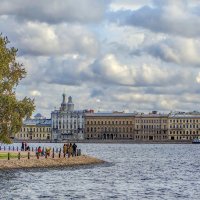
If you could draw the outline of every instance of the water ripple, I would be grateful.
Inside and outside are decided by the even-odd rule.
[[[93,165],[87,166],[65,167],[46,169],[34,169],[6,170],[0,171],[0,199],[11,200],[19,200],[28,199],[32,200],[41,199],[52,200],[73,199],[98,200],[117,199],[124,200],[129,199],[140,200],[144,199],[163,200],[182,200],[186,199],[199,200],[200,194],[200,145],[180,144],[182,145],[168,144],[79,144],[83,153],[99,158],[110,162],[94,166]],[[60,148],[63,144],[51,144],[52,146]]]

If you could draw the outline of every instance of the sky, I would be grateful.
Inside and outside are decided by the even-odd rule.
[[[99,111],[151,112],[153,110],[166,113],[173,111],[200,111],[200,0],[93,0],[36,0],[32,1],[22,0],[0,0],[0,25],[2,34],[10,40],[10,45],[18,49],[17,61],[24,64],[27,74],[26,78],[22,80],[16,90],[17,98],[21,99],[26,96],[34,98],[36,107],[34,114],[40,113],[49,118],[52,110],[60,108],[63,92],[68,96],[72,96],[76,109],[92,109]]]

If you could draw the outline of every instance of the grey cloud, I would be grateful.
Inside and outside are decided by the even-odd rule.
[[[126,87],[150,87],[157,86],[164,87],[168,85],[175,85],[180,84],[187,80],[188,74],[187,74],[179,69],[176,69],[172,71],[170,67],[160,67],[151,65],[131,66],[125,65],[120,61],[113,55],[106,55],[94,61],[90,59],[82,57],[76,58],[76,59],[68,57],[69,58],[58,57],[42,58],[37,61],[34,59],[26,64],[32,66],[27,69],[29,75],[26,80],[26,84],[32,84],[33,80],[37,83],[44,82],[52,84],[70,85],[93,84],[92,86],[98,85],[110,87],[122,86]]]
[[[46,56],[53,55],[79,54],[89,56],[96,56],[99,50],[99,43],[95,35],[84,26],[80,25],[67,24],[51,25],[46,24],[37,22],[28,22],[20,23],[16,21],[12,18],[1,18],[0,25],[15,47],[19,48],[20,55]],[[11,24],[13,26],[7,26],[7,24]]]
[[[168,0],[164,1],[154,1],[154,6],[146,5],[139,9],[134,11],[129,10],[123,11],[118,11],[110,14],[110,18],[114,21],[119,23],[121,25],[125,25],[136,26],[148,29],[154,32],[166,33],[176,35],[180,35],[186,37],[199,37],[200,33],[200,24],[199,13],[195,12],[200,9],[200,3],[193,1],[193,6],[189,5],[189,1],[177,1]]]
[[[102,89],[92,89],[90,97],[91,95],[92,99],[94,97],[104,96],[104,90]]]
[[[29,20],[33,21],[34,20],[50,23],[71,22],[96,22],[101,20],[103,16],[107,6],[110,1],[104,0],[100,1],[96,0],[86,0],[82,1],[74,0],[41,0],[28,1],[26,0],[0,0],[0,15],[12,15],[22,19]]]
[[[157,65],[149,64],[145,64],[138,66],[131,65],[129,66],[120,63],[114,55],[107,55],[103,57],[96,60],[95,61],[90,67],[96,80],[103,83],[120,85],[136,87],[151,86],[157,86],[176,85],[181,83],[185,81],[187,75],[184,71],[183,73],[179,67],[179,69],[175,69],[172,71],[170,67],[162,66],[158,67]]]
[[[151,4],[151,0],[125,0],[121,1],[123,0],[113,0],[110,6],[111,8],[109,9],[114,10],[124,10],[128,9],[135,10],[147,4]]]
[[[136,55],[142,55],[143,53],[147,53],[155,57],[155,58],[159,58],[165,62],[167,62],[174,63],[182,66],[193,67],[200,67],[200,59],[199,55],[200,49],[200,41],[197,39],[176,37],[170,38],[169,36],[169,38],[159,41],[156,42],[149,45],[144,45],[136,50],[135,49],[132,53]]]

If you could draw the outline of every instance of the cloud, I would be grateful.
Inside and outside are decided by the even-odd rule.
[[[155,58],[159,58],[165,62],[169,62],[177,64],[182,66],[193,67],[200,67],[200,59],[199,55],[200,47],[200,41],[199,39],[189,38],[176,37],[170,38],[172,37],[167,37],[167,38],[151,43],[153,44],[143,45],[140,50],[140,48],[139,48],[134,52],[133,50],[133,54],[135,53],[144,54],[142,53],[147,53],[155,57]]]
[[[151,0],[133,0],[135,1],[129,0],[122,0],[124,1],[118,0],[113,0],[110,5],[110,10],[114,11],[121,10],[136,10],[142,7],[147,4],[150,4],[151,6]]]
[[[200,84],[200,71],[196,77],[196,82]]]
[[[191,37],[199,37],[200,33],[200,23],[199,12],[196,11],[200,9],[200,3],[196,1],[192,1],[186,0],[187,1],[176,0],[178,1],[170,0],[162,0],[160,1],[154,0],[152,6],[147,4],[140,8],[136,10],[127,10],[114,12],[111,16],[112,21],[116,21],[122,25],[138,26],[143,28],[148,29],[156,33],[163,33],[167,34],[178,35],[190,38]]]
[[[162,87],[172,85],[177,85],[183,83],[187,78],[193,76],[188,74],[188,72],[180,69],[175,69],[172,71],[170,67],[166,66],[161,67],[155,63],[153,64],[149,64],[145,63],[136,65],[130,64],[125,64],[117,57],[113,54],[107,54],[94,60],[89,58],[79,57],[74,59],[73,56],[69,56],[63,57],[64,56],[46,57],[40,57],[36,59],[31,59],[30,57],[24,58],[19,60],[27,65],[28,76],[23,82],[23,84],[30,85],[37,85],[42,83],[79,86],[83,84],[94,85],[92,86],[99,85],[103,88],[107,86],[112,87],[122,86],[127,87],[143,87],[158,86]],[[98,89],[94,89],[91,95],[92,97],[104,94],[103,92]]]
[[[166,67],[160,67],[155,65],[143,63],[143,64],[139,66],[129,65],[125,65],[119,62],[116,57],[112,54],[108,54],[103,57],[97,60],[91,65],[92,71],[94,75],[96,80],[101,82],[104,83],[121,85],[128,86],[158,86],[176,84],[183,82],[186,76],[186,74],[184,73],[180,73],[180,70],[178,69],[172,71],[170,68]]]
[[[30,95],[34,97],[37,96],[41,96],[41,95],[40,91],[36,90],[32,90],[34,91],[30,91]]]
[[[100,1],[96,0],[86,0],[82,1],[74,0],[59,0],[59,2],[56,0],[41,0],[43,1],[37,0],[32,1],[22,0],[9,0],[11,1],[4,0],[0,0],[0,15],[9,15],[17,17],[19,19],[23,19],[33,21],[37,21],[46,22],[52,24],[52,23],[71,22],[77,22],[84,23],[97,22],[102,20],[104,14],[107,6],[110,1],[108,0],[104,0]]]
[[[77,54],[85,55],[90,56],[95,56],[99,49],[99,44],[95,35],[84,27],[80,25],[74,25],[60,24],[56,26],[44,23],[34,22],[26,22],[21,24],[17,22],[13,21],[9,19],[6,19],[1,22],[5,27],[5,23],[10,22],[12,23],[12,29],[10,27],[7,31],[8,35],[11,35],[11,39],[15,41],[15,46],[19,48],[20,55],[46,56],[56,55]],[[16,32],[14,36],[12,34],[13,29],[16,29]]]

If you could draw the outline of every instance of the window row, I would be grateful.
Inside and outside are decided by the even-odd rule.
[[[135,120],[136,123],[167,123],[167,119],[141,119],[139,120]]]
[[[89,128],[88,126],[87,131],[88,132],[98,132],[96,131],[101,132],[132,132],[133,130],[130,126],[130,128],[127,127],[126,129],[125,127],[121,128],[122,127],[118,128],[102,127],[103,128],[97,127],[99,128],[93,127],[95,128],[91,127]]]
[[[193,124],[194,125],[190,124],[191,125],[185,124],[181,125],[175,124],[177,125],[170,125],[170,128],[200,128],[200,125],[196,124],[197,125]]]
[[[116,134],[112,135],[114,134],[110,135],[110,134],[103,136],[105,135],[99,134],[87,134],[87,138],[94,138],[109,139],[114,139],[123,138],[127,138],[131,139],[133,137],[131,135],[125,134]]]
[[[33,135],[28,134],[24,134],[20,133],[22,134],[16,134],[16,138],[32,138],[30,139],[35,138],[46,138],[44,139],[49,138],[50,138],[50,134],[31,134]]]
[[[174,120],[170,119],[170,123],[190,123],[188,122],[193,123],[197,123],[200,121],[197,119],[172,119]]]
[[[44,127],[40,128],[34,128],[30,127],[32,128],[28,127],[29,128],[22,127],[21,130],[21,132],[51,132],[51,128]]]
[[[186,135],[184,134],[189,135],[189,134],[192,135],[198,135],[199,133],[199,131],[170,131],[170,134],[181,134]]]
[[[97,125],[98,123],[98,125],[102,124],[103,126],[103,124],[108,125],[112,125],[110,124],[115,125],[128,124],[126,125],[131,124],[132,124],[132,121],[87,121],[88,126],[89,124],[94,125],[92,124]]]

